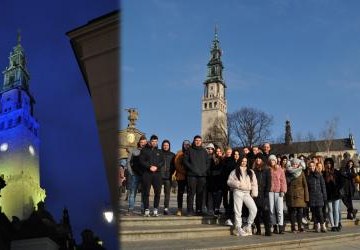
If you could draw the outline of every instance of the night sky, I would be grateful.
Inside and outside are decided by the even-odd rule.
[[[69,41],[65,33],[85,24],[91,20],[120,8],[117,0],[100,0],[26,1],[2,0],[0,4],[0,68],[2,72],[8,64],[8,55],[17,42],[17,30],[21,29],[21,42],[27,58],[27,65],[30,76],[30,90],[36,101],[34,108],[34,114],[40,125],[40,163],[41,185],[46,191],[46,207],[52,214],[57,222],[61,221],[62,209],[66,206],[69,211],[74,235],[78,244],[81,242],[80,234],[83,229],[88,228],[105,241],[106,249],[116,249],[117,237],[115,224],[111,225],[106,224],[102,216],[102,212],[110,198],[94,115],[92,103]],[[1,85],[4,78],[1,74]]]

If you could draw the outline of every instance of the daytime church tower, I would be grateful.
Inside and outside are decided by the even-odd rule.
[[[217,30],[215,26],[215,36],[212,45],[210,59],[207,65],[208,69],[207,77],[204,83],[204,92],[202,100],[202,119],[201,134],[205,143],[212,143],[223,148],[228,145],[227,116],[227,102],[225,93],[226,85],[223,79],[223,65],[221,59],[222,52],[220,48]]]
[[[0,90],[0,176],[2,174],[7,186],[1,190],[0,204],[1,210],[10,220],[14,215],[21,219],[26,219],[31,213],[39,202],[45,199],[45,190],[40,187],[39,154],[39,125],[33,114],[33,109],[35,101],[29,90],[29,74],[26,67],[26,59],[23,48],[20,43],[20,35],[18,35],[18,43],[10,53],[9,60],[9,64],[3,72],[4,79],[3,84]]]

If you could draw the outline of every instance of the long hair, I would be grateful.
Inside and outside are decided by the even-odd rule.
[[[237,165],[235,171],[235,173],[238,179],[240,180],[240,178],[242,175],[240,167],[241,165],[242,160],[245,158],[247,159],[248,158],[244,155],[240,155],[239,163]],[[248,176],[249,176],[251,181],[252,181],[253,176],[253,172],[250,169],[248,163],[247,164],[246,172]]]

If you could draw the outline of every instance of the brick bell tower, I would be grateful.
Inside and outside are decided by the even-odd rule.
[[[208,69],[207,77],[204,83],[204,91],[202,99],[202,121],[201,132],[204,143],[212,143],[223,148],[228,145],[227,111],[227,103],[225,91],[226,85],[223,79],[223,65],[221,60],[222,52],[219,43],[217,27],[215,27],[215,34],[210,53],[210,59],[207,65]]]
[[[23,48],[20,43],[21,39],[18,33],[18,42],[11,52],[9,58],[9,64],[3,72],[4,78],[3,84],[0,90],[0,174],[4,178],[6,185],[1,191],[0,204],[1,210],[10,219],[14,216],[18,217],[20,220],[25,219],[33,212],[39,202],[45,199],[45,190],[40,187],[39,152],[39,124],[33,115],[33,109],[35,101],[30,93],[29,86],[29,81],[30,77],[26,65],[26,59]]]

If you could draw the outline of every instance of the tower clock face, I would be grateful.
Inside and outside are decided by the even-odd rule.
[[[0,151],[3,152],[7,151],[8,149],[8,143],[1,143],[0,146]]]
[[[135,135],[133,133],[129,133],[128,135],[127,133],[127,140],[129,143],[133,143],[135,140]]]
[[[28,149],[30,154],[33,156],[35,155],[35,150],[33,146],[31,144]]]

